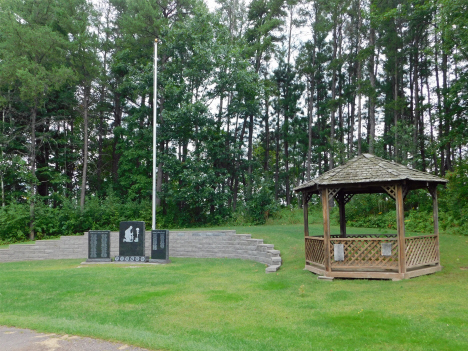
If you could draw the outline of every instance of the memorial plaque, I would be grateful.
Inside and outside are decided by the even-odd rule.
[[[342,244],[334,244],[334,260],[337,261],[344,261],[344,245]]]
[[[145,223],[141,221],[129,221],[127,222],[120,222],[119,241],[119,256],[128,256],[126,257],[135,256],[145,256]]]
[[[392,256],[392,243],[382,243],[381,246],[381,255],[384,256],[388,257]]]
[[[169,230],[151,230],[151,257],[150,262],[165,263],[169,263]]]
[[[110,231],[96,230],[88,232],[88,262],[107,262],[111,261],[110,254]]]

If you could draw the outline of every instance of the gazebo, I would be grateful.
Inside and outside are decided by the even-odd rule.
[[[352,159],[345,164],[333,169],[310,181],[295,188],[295,192],[301,192],[303,197],[305,246],[305,269],[325,277],[391,279],[396,280],[405,279],[441,271],[439,248],[438,210],[436,186],[439,184],[446,184],[447,180],[430,174],[412,169],[397,163],[388,161],[370,154],[363,154]],[[397,234],[370,234],[346,235],[346,226],[345,206],[354,195],[364,193],[386,193],[396,201]],[[432,196],[434,231],[433,235],[426,235],[405,237],[404,200],[408,192],[415,189],[427,189]],[[321,194],[324,232],[323,236],[309,236],[308,221],[308,202],[313,194]],[[333,198],[339,206],[340,235],[330,235],[329,203]]]

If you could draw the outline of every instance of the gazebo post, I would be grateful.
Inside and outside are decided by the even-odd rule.
[[[339,192],[338,195],[339,210],[340,226],[340,237],[345,238],[346,236],[346,224],[345,207],[344,194],[341,192]]]
[[[403,186],[399,183],[396,187],[396,201],[397,223],[398,243],[399,257],[398,261],[399,265],[399,273],[402,274],[406,273],[406,258],[405,235],[404,212]]]
[[[304,236],[307,237],[309,236],[308,217],[308,194],[307,192],[303,192],[303,198],[304,224]]]
[[[438,261],[437,265],[440,266],[440,261],[439,240],[439,234],[438,213],[438,208],[437,189],[437,185],[429,186],[429,190],[431,194],[433,201],[433,217],[434,229],[434,233],[436,236],[436,249],[437,261]]]
[[[330,247],[330,227],[329,212],[329,208],[328,189],[322,189],[321,198],[322,202],[323,216],[324,240],[324,257],[325,269],[327,272],[331,272]]]

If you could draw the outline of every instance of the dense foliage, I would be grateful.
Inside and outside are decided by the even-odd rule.
[[[291,189],[365,151],[450,179],[448,190],[440,192],[442,228],[465,231],[467,218],[466,187],[468,72],[467,3],[460,0],[355,0],[265,1],[218,0],[211,12],[202,0],[99,0],[0,0],[0,182],[2,202],[0,213],[0,240],[14,240],[78,232],[97,227],[115,228],[118,219],[150,220],[152,192],[153,56],[154,38],[159,38],[157,96],[158,136],[157,223],[161,227],[212,225],[229,222],[265,223],[279,208],[295,208],[301,200]],[[393,208],[383,197],[356,198],[349,206],[349,221],[361,226],[393,227]],[[422,231],[430,221],[430,213],[421,194],[407,198],[408,226]]]

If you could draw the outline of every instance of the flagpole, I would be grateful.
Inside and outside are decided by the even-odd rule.
[[[157,47],[158,39],[155,39],[154,46],[154,68],[153,91],[153,181],[152,204],[152,230],[156,230],[156,199],[157,193],[156,186],[157,170],[156,159],[157,145],[156,141],[157,135],[157,82]]]

